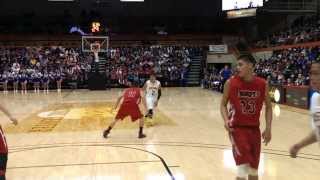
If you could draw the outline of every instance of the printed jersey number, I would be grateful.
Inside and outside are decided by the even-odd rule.
[[[132,98],[136,96],[136,92],[135,91],[131,91],[128,93],[128,97]]]
[[[253,100],[240,100],[241,109],[243,114],[255,114],[256,110],[256,108],[255,101]]]

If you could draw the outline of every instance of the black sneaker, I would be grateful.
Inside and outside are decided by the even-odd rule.
[[[145,118],[149,118],[152,119],[153,117],[153,115],[149,113],[145,115]]]
[[[141,139],[146,137],[146,135],[144,134],[139,134],[138,138]]]
[[[106,138],[107,138],[109,133],[111,132],[107,130],[106,129],[103,133],[103,137]]]

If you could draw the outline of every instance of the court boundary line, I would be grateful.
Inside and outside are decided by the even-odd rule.
[[[82,166],[99,165],[116,164],[127,164],[144,163],[149,163],[162,162],[160,161],[153,161],[149,160],[151,161],[126,161],[112,162],[94,163],[87,163],[69,164],[58,164],[46,165],[42,165],[24,166],[18,166],[8,167],[7,170],[20,169],[37,168],[43,168],[58,167],[75,166]]]
[[[119,145],[124,146],[143,146],[150,145],[165,146],[186,147],[202,148],[217,149],[228,149],[233,148],[229,145],[221,144],[204,143],[184,142],[168,142],[162,141],[164,142],[158,141],[160,142],[146,143],[116,143],[96,142],[86,142],[66,143],[62,143],[42,144],[26,146],[16,146],[9,148],[9,152],[11,150],[16,150],[28,148],[39,147],[45,146],[44,147],[50,146],[55,147],[55,146],[68,145],[81,145],[79,146],[86,145],[93,145],[91,144],[98,145],[98,144],[105,145],[115,146]],[[287,154],[278,154],[281,153],[288,153],[288,151],[282,150],[273,149],[267,148],[265,148],[261,151],[267,154],[274,154],[286,156],[290,156]],[[319,157],[320,161],[320,154],[316,154],[300,153],[300,155],[310,156]],[[297,157],[304,158],[309,158],[307,157],[299,156]],[[272,151],[270,152],[267,151]]]
[[[10,152],[8,153],[17,153],[22,152],[35,150],[42,149],[57,148],[74,147],[87,147],[89,146],[94,147],[98,147],[96,146],[102,147],[107,145],[109,144],[93,144],[85,145],[77,144],[79,145],[73,144],[69,144],[71,145],[61,145],[41,147],[26,148],[22,148],[20,151]],[[153,152],[138,148],[122,146],[118,145],[110,145],[110,147],[117,147],[127,149],[135,150],[145,152],[151,154],[159,159],[163,165],[166,170],[166,171],[171,178],[173,180],[175,180],[175,178],[169,167],[164,159],[159,155]]]

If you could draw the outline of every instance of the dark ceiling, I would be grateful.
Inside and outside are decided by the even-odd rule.
[[[95,20],[100,22],[103,26],[108,28],[115,32],[130,32],[134,31],[141,32],[154,32],[155,27],[163,27],[164,31],[175,32],[215,31],[215,29],[220,28],[217,24],[221,14],[221,0],[146,0],[140,3],[126,2],[120,2],[120,0],[75,0],[72,2],[50,2],[46,0],[0,0],[0,32],[35,32],[39,31],[66,32],[69,27],[75,25],[79,26],[86,31],[90,31],[90,23]]]
[[[50,2],[47,0],[0,0],[0,14],[5,15],[17,15],[23,13],[28,13],[32,12],[38,15],[45,16],[50,16],[60,14],[67,10],[74,16],[78,15],[81,11],[85,10],[90,12],[92,10],[97,11],[101,14],[109,16],[212,16],[217,16],[217,14],[221,8],[221,0],[150,0],[145,0],[145,2],[138,3],[126,2],[120,2],[120,0],[75,0],[72,2]]]

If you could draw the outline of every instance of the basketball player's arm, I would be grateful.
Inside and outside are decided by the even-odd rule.
[[[144,110],[147,110],[146,99],[144,95],[144,92],[143,91],[139,92],[141,93],[140,98],[141,96],[141,100]]]
[[[161,89],[161,85],[159,85],[158,94],[157,100],[158,102],[162,94]]]
[[[266,127],[262,135],[263,141],[265,144],[266,145],[271,141],[271,137],[272,137],[271,133],[272,119],[272,107],[271,100],[269,94],[269,88],[268,84],[266,84],[265,95],[265,113]]]
[[[17,125],[18,123],[18,121],[13,117],[12,116],[9,112],[9,111],[4,108],[5,107],[0,106],[0,110],[8,117],[9,117],[9,118],[13,123],[13,124]]]
[[[143,89],[142,87],[143,94],[146,94],[147,84],[147,80],[144,84]]]
[[[119,104],[123,97],[124,96],[122,96],[118,97],[118,98],[115,105],[112,110],[116,110],[118,108]]]
[[[224,88],[223,95],[220,106],[220,112],[222,117],[224,121],[224,126],[229,133],[232,130],[229,128],[228,121],[229,121],[227,105],[228,105],[229,97],[229,85],[230,83],[228,79],[224,85]]]

